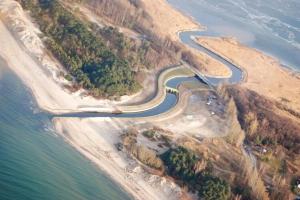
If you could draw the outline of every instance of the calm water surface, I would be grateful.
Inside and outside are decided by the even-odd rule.
[[[125,200],[131,198],[113,182],[91,163],[60,138],[55,136],[49,117],[38,110],[30,94],[16,76],[3,67],[3,63],[0,62],[0,179],[0,200],[9,200],[49,200],[86,200]],[[243,43],[263,51],[278,58],[284,64],[300,71],[300,0],[294,0],[217,0],[167,0],[175,7],[192,16],[202,24],[208,27],[207,35],[216,36],[233,36]]]
[[[167,0],[171,5],[191,16],[200,23],[208,28],[208,30],[205,34],[212,36],[232,36],[237,38],[242,43],[260,50],[279,59],[281,63],[299,71],[300,67],[300,0]]]
[[[37,109],[32,97],[28,91],[17,77],[5,68],[0,67],[0,171],[0,199],[3,200],[103,200],[126,200],[131,198],[98,169],[69,145],[65,143],[62,139],[56,136],[52,129],[51,122],[48,117]]]

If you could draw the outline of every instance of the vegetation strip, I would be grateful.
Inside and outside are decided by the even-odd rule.
[[[33,1],[35,0],[18,0],[26,10],[30,10],[32,15],[38,24],[45,37],[45,42],[47,46],[56,58],[59,60],[75,79],[79,86],[90,90],[93,95],[98,96],[119,96],[136,92],[140,89],[140,85],[135,81],[135,74],[130,67],[131,62],[119,56],[111,49],[105,45],[105,38],[101,38],[99,34],[92,33],[87,25],[80,21],[68,11],[56,0],[51,1],[45,0]],[[66,75],[67,79],[72,80],[72,76]],[[102,32],[106,33],[110,30],[105,28]],[[122,44],[120,44],[118,48],[122,48]]]

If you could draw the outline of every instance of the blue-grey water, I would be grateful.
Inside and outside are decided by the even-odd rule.
[[[211,36],[231,36],[235,37],[241,42],[249,46],[260,50],[279,59],[282,64],[290,67],[296,70],[300,70],[300,0],[214,0],[167,0],[171,5],[192,17],[197,21],[209,29],[204,34]]]
[[[30,92],[12,72],[3,67],[5,64],[0,60],[0,153],[0,200],[8,199],[35,200],[41,199],[84,200],[123,200],[130,199],[128,195],[117,185],[92,164],[69,145],[64,142],[62,138],[56,136],[51,123],[52,115],[39,110]],[[60,116],[71,117],[143,117],[156,115],[167,111],[177,104],[177,95],[168,93],[166,98],[160,105],[148,110],[142,112],[117,114],[107,113],[72,113]],[[170,87],[177,88],[182,81],[200,81],[195,77],[179,77],[170,80],[165,84]]]
[[[128,195],[116,184],[91,163],[60,138],[55,136],[49,116],[39,111],[32,97],[17,77],[2,66],[0,61],[0,185],[0,200],[35,200],[46,199],[79,200],[92,199],[106,200],[131,199]],[[300,0],[180,0],[168,0],[173,6],[192,16],[203,25],[207,26],[208,31],[201,33],[213,36],[233,36],[243,43],[263,51],[277,58],[284,64],[299,70],[300,66]],[[173,107],[177,97],[173,95],[169,95],[163,107]],[[149,114],[157,113],[157,110],[152,110]]]
[[[39,111],[31,95],[18,78],[13,73],[2,67],[0,62],[0,168],[0,199],[3,200],[126,200],[131,198],[121,188],[111,180],[96,167],[60,138],[56,136],[52,130],[51,123],[47,115]]]

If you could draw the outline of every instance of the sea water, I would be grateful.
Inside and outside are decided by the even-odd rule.
[[[123,200],[130,199],[128,195],[115,183],[99,170],[95,165],[91,163],[70,146],[64,142],[62,138],[58,137],[53,129],[52,124],[47,114],[43,113],[37,106],[31,94],[16,76],[6,68],[1,67],[0,62],[0,199],[3,200]]]
[[[256,48],[278,59],[282,64],[299,71],[300,67],[300,0],[167,0],[171,5],[188,15],[191,16],[202,25],[206,26],[207,30],[206,34],[212,36],[228,36],[237,38],[242,43],[254,48]]]

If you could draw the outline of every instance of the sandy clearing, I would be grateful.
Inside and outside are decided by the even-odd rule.
[[[136,199],[145,200],[166,200],[179,199],[181,194],[181,190],[178,186],[166,179],[158,176],[149,174],[142,169],[134,160],[127,157],[126,154],[118,152],[115,146],[116,143],[120,142],[120,134],[126,129],[128,122],[121,120],[106,118],[82,119],[69,118],[60,119],[56,118],[54,123],[58,133],[62,137],[82,154],[92,161],[118,183]]]
[[[181,137],[183,135],[188,137],[207,138],[223,137],[227,132],[227,126],[226,124],[227,120],[221,118],[216,115],[212,115],[209,107],[206,103],[205,93],[211,89],[208,88],[200,88],[196,89],[192,89],[192,94],[190,91],[186,92],[181,91],[181,96],[177,106],[173,109],[166,113],[162,113],[162,117],[167,116],[173,116],[166,118],[167,120],[158,121],[157,126],[175,133],[177,137]]]
[[[45,47],[38,36],[39,32],[26,14],[17,2],[10,0],[4,0],[0,2],[0,55],[11,69],[20,77],[26,86],[30,88],[40,108],[57,113],[79,110],[84,111],[92,110],[105,111],[110,111],[114,110],[115,102],[104,100],[97,100],[90,97],[83,97],[80,93],[72,94],[67,91],[63,90],[62,85],[66,82],[60,79],[57,75],[62,69],[60,65],[49,57],[45,52]],[[57,132],[69,143],[89,159],[106,172],[127,191],[137,199],[163,199],[178,199],[181,192],[180,188],[175,184],[157,176],[154,176],[146,173],[131,160],[126,159],[126,156],[121,153],[116,152],[114,145],[119,139],[119,134],[127,127],[126,123],[119,120],[103,119],[56,119],[54,122]]]
[[[66,112],[70,110],[89,110],[89,106],[94,106],[101,110],[112,110],[112,106],[110,102],[105,100],[99,101],[90,97],[81,97],[80,92],[72,94],[62,88],[63,80],[58,79],[59,68],[58,64],[51,60],[44,52],[44,47],[41,41],[37,35],[39,32],[30,21],[17,2],[9,0],[5,0],[0,2],[0,11],[1,15],[0,22],[0,41],[1,45],[0,52],[1,57],[6,61],[8,65],[22,80],[32,91],[40,107],[46,110],[54,112]],[[9,25],[10,29],[5,25]]]
[[[149,117],[137,119],[97,118],[56,118],[53,120],[58,134],[64,138],[65,140],[82,154],[92,161],[125,189],[137,199],[154,200],[154,199],[165,200],[179,199],[182,194],[181,190],[177,185],[163,177],[152,175],[144,171],[133,159],[129,158],[127,154],[117,151],[115,144],[121,141],[120,136],[126,130],[130,127],[134,127],[141,131],[153,127],[160,127],[167,131],[176,132],[171,136],[175,139],[186,137],[192,138],[195,137],[218,137],[223,136],[224,129],[220,130],[216,132],[217,127],[222,128],[222,124],[226,121],[218,121],[211,117],[208,120],[209,112],[207,109],[202,107],[207,105],[205,102],[200,103],[201,93],[193,94],[182,87],[180,101],[176,107],[169,112],[162,114],[159,118]],[[192,108],[188,107],[188,102],[193,104],[196,100],[198,106]],[[202,88],[199,92],[207,90],[207,88]],[[184,115],[180,114],[184,111]]]
[[[0,41],[1,45],[0,52],[1,57],[6,61],[8,66],[13,70],[32,91],[36,99],[39,106],[45,110],[57,113],[66,112],[73,110],[90,110],[89,106],[96,106],[100,110],[104,110],[106,111],[113,110],[111,106],[108,101],[97,101],[89,97],[84,98],[77,94],[71,94],[66,91],[50,77],[49,72],[45,74],[44,70],[37,63],[32,57],[27,54],[13,37],[4,24],[0,20]]]
[[[294,72],[283,67],[280,64],[276,59],[264,54],[257,50],[250,48],[239,43],[235,39],[223,38],[202,37],[198,38],[198,42],[202,45],[211,49],[226,57],[239,66],[242,66],[247,73],[247,80],[241,85],[257,92],[262,95],[266,96],[281,102],[287,105],[296,111],[300,111],[300,76],[295,73]],[[282,101],[283,98],[288,101]]]

